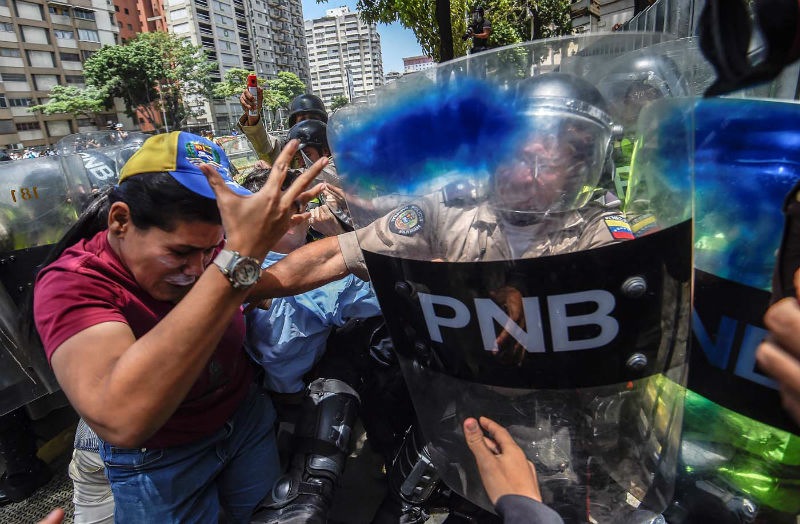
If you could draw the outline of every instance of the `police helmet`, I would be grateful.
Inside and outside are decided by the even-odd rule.
[[[608,71],[598,82],[598,88],[608,102],[611,114],[617,122],[627,127],[627,131],[632,131],[641,110],[649,103],[664,98],[687,96],[689,92],[688,84],[676,63],[669,57],[642,52],[639,56],[632,57],[627,55],[620,57],[610,64]]]
[[[578,209],[586,205],[603,172],[612,151],[611,143],[614,127],[602,94],[589,81],[566,73],[547,73],[520,82],[516,87],[515,105],[522,122],[514,140],[509,144],[511,148],[496,168],[492,178],[492,205],[500,212],[524,221],[530,218],[525,216],[563,212]]]
[[[312,147],[316,149],[320,156],[325,155],[325,150],[329,150],[327,138],[327,127],[325,123],[318,120],[305,120],[294,125],[290,130],[287,136],[287,141],[295,139],[299,140],[298,150],[301,151],[307,147]]]
[[[311,113],[319,120],[326,123],[329,119],[323,101],[318,97],[312,94],[303,94],[293,99],[290,105],[290,113],[288,119],[289,127],[296,125],[297,116],[301,113]]]
[[[484,7],[481,5],[475,5],[472,10],[472,12],[476,12],[482,15],[484,14]]]

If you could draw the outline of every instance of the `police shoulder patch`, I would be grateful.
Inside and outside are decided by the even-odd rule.
[[[604,221],[613,239],[633,239],[634,235],[629,223],[624,216],[618,215],[611,215],[604,217]]]
[[[407,204],[398,209],[389,219],[388,226],[393,233],[405,236],[411,236],[421,230],[424,224],[425,220],[424,214],[421,208],[412,204]]]

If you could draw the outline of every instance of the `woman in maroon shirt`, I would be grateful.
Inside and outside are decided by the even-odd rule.
[[[272,423],[274,412],[268,398],[251,385],[251,369],[241,345],[245,337],[240,304],[258,289],[246,269],[261,262],[270,248],[292,223],[305,218],[298,213],[321,188],[303,191],[325,164],[323,160],[304,173],[284,193],[279,189],[297,145],[290,142],[276,161],[270,183],[252,196],[228,176],[230,165],[222,149],[207,140],[181,131],[149,138],[123,168],[119,184],[99,196],[53,252],[52,262],[39,273],[34,293],[34,319],[55,375],[75,409],[104,442],[100,450],[113,491],[118,522],[216,521],[221,503],[232,522],[247,522],[254,506],[268,492],[278,472]],[[208,268],[219,253],[218,268]]]

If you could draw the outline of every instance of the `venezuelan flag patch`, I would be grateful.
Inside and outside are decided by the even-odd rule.
[[[655,217],[651,214],[648,213],[635,218],[630,222],[633,233],[638,237],[645,235],[650,232],[658,231],[659,227]]]
[[[635,238],[632,230],[627,220],[622,215],[611,215],[604,218],[605,223],[613,239],[633,239]]]

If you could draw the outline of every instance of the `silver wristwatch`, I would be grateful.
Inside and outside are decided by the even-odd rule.
[[[218,266],[220,270],[228,279],[233,287],[236,289],[246,288],[256,283],[260,277],[261,263],[255,258],[240,255],[240,253],[226,249],[222,249],[213,261]]]

